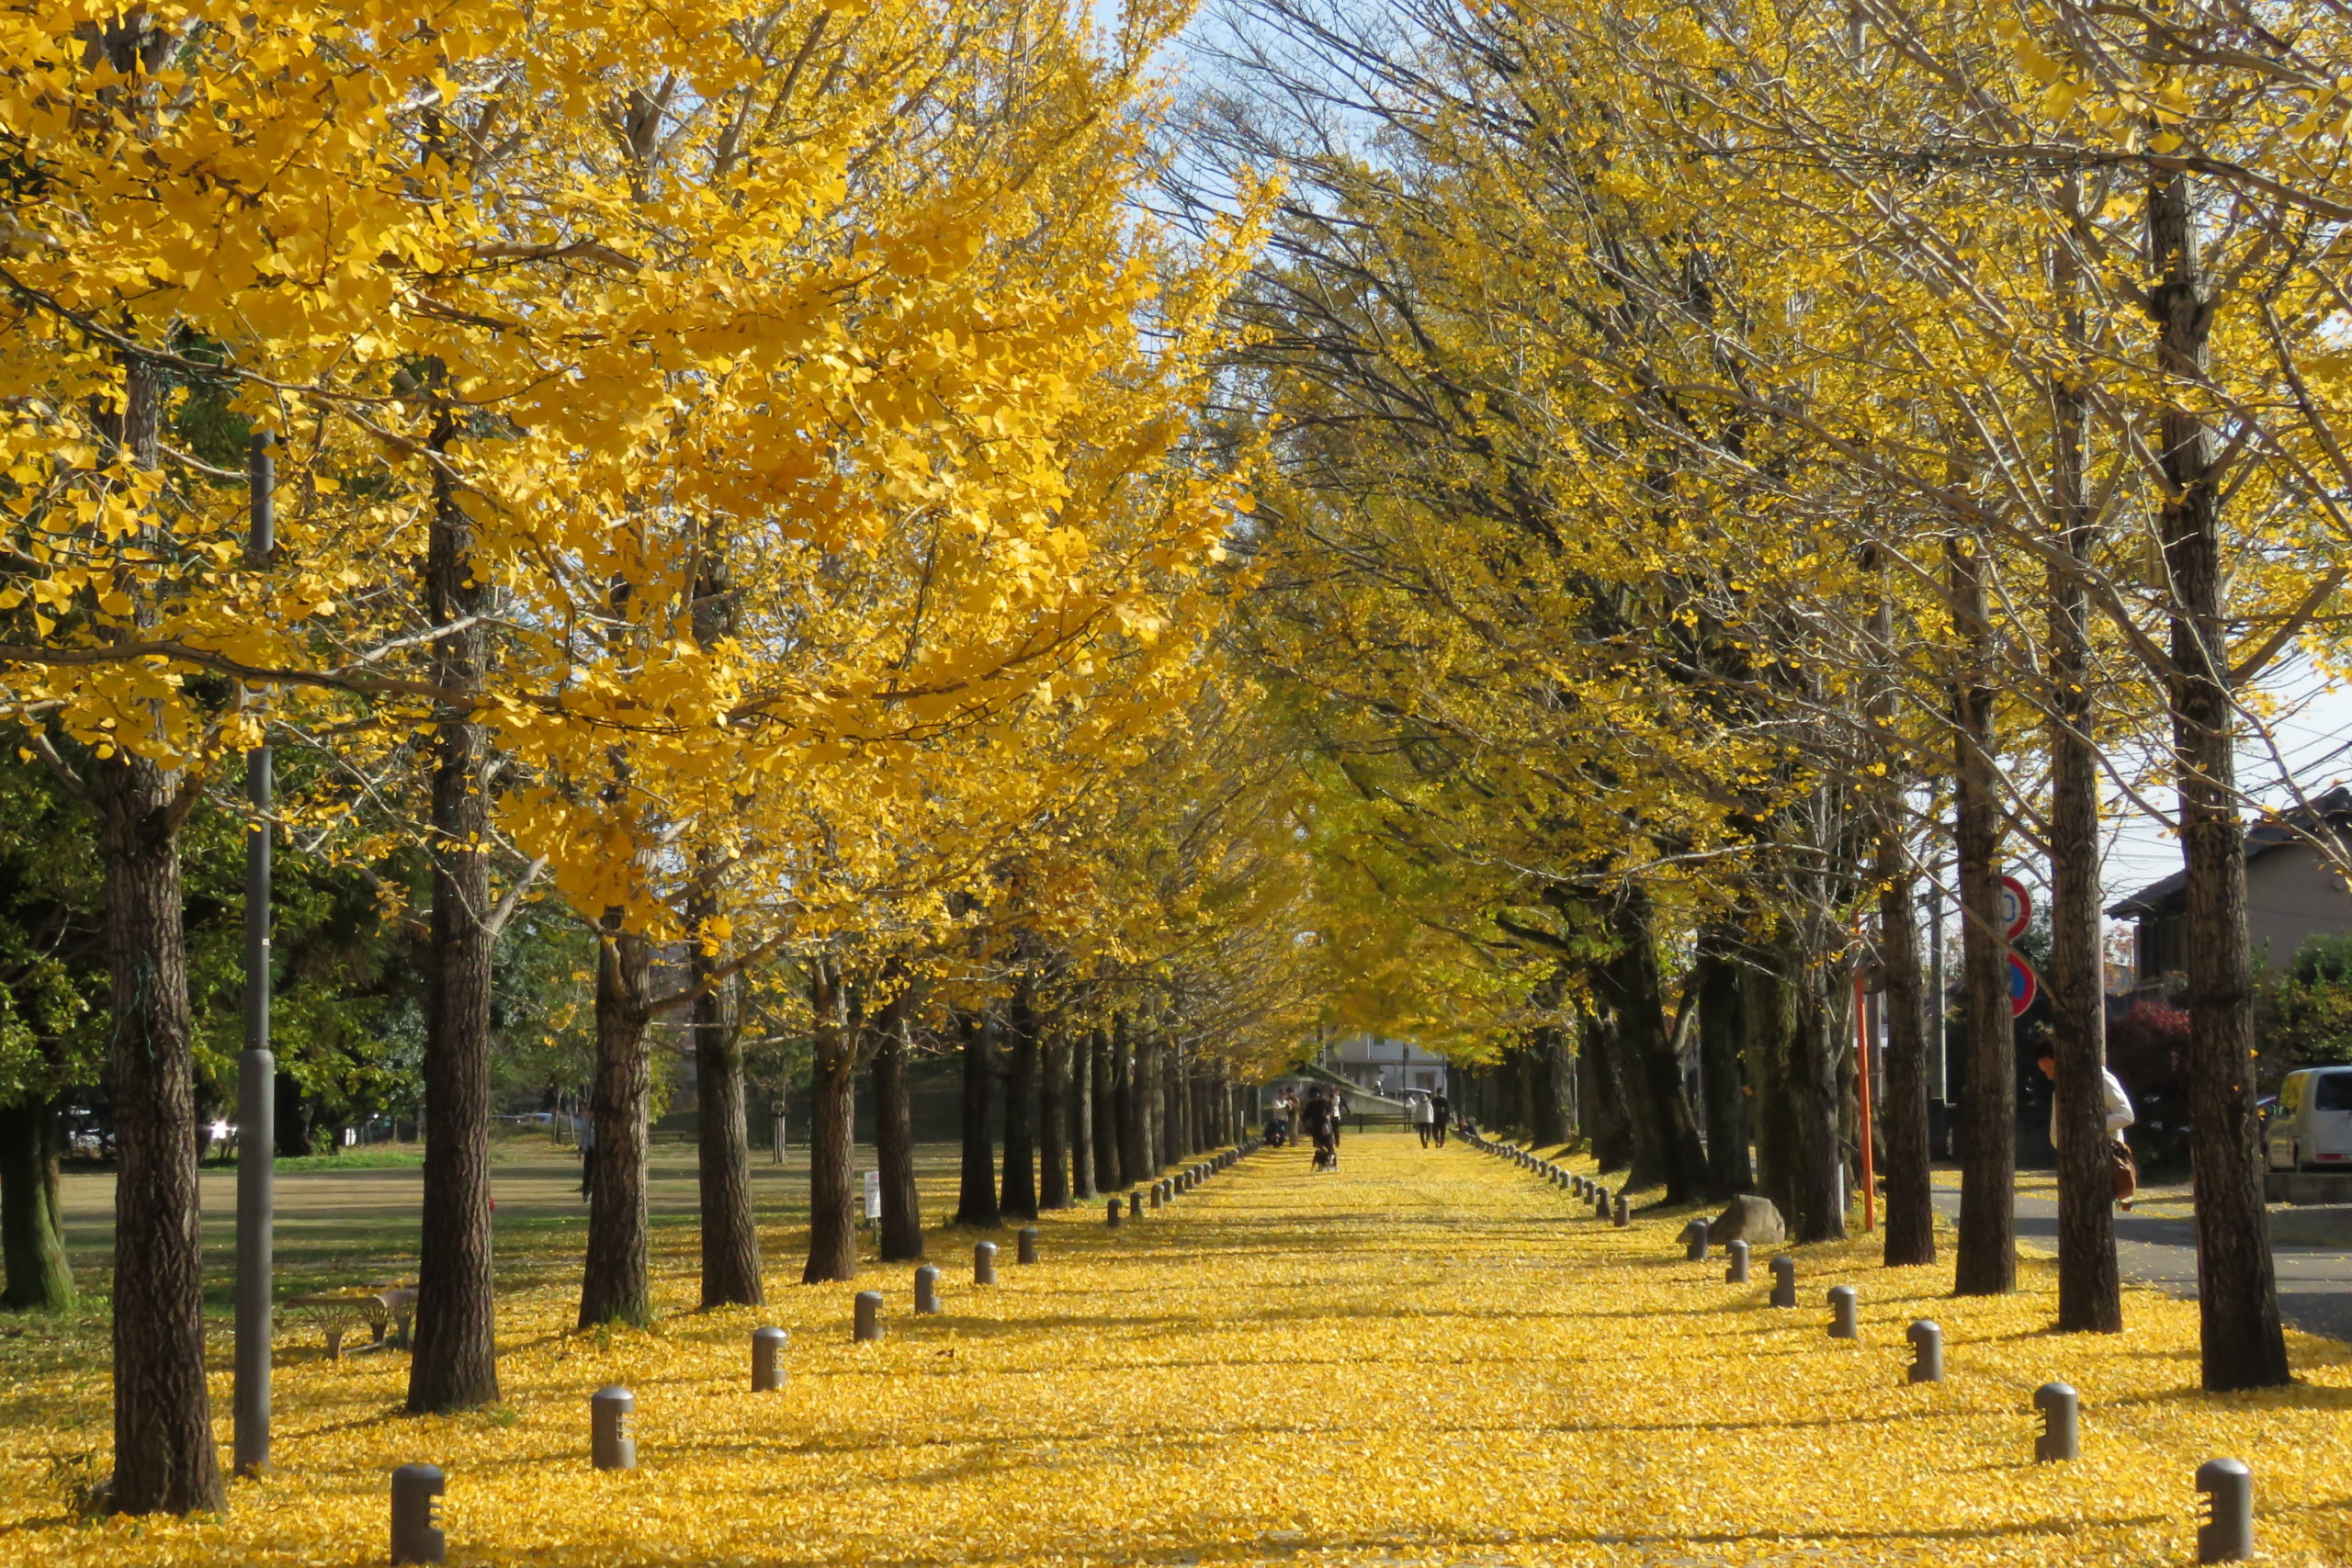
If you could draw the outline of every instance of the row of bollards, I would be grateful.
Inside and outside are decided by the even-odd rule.
[[[446,1562],[447,1538],[441,1509],[447,1488],[444,1472],[431,1464],[409,1464],[392,1471],[390,1481],[390,1555],[393,1564],[437,1564]],[[591,1397],[591,1460],[598,1471],[631,1471],[637,1467],[633,1392],[616,1384],[599,1388]],[[777,1391],[786,1387],[788,1331],[770,1325],[752,1334],[751,1387],[754,1393]],[[1189,1192],[1261,1145],[1253,1138],[1152,1184],[1148,1199],[1153,1207],[1161,1207],[1181,1192]],[[854,1296],[853,1341],[874,1343],[884,1338],[882,1293],[868,1289]],[[925,1263],[913,1271],[913,1311],[921,1315],[942,1313],[938,1267]],[[974,1249],[975,1286],[996,1284],[997,1244],[982,1241]],[[1023,1226],[1016,1234],[1017,1263],[1031,1266],[1040,1261],[1038,1227]],[[1114,1228],[1122,1223],[1122,1203],[1115,1196],[1108,1201],[1105,1219]],[[1146,1192],[1130,1192],[1128,1213],[1138,1217],[1144,1213]]]
[[[2248,1465],[2235,1459],[2206,1461],[2195,1472],[2195,1490],[2207,1499],[2207,1517],[2198,1529],[2198,1563],[2240,1562],[2254,1553],[2252,1477]],[[1493,1142],[1474,1134],[1466,1140],[1484,1152],[1532,1170],[1589,1206],[1593,1216],[1623,1226],[1631,1223],[1625,1196],[1588,1177],[1570,1171],[1511,1145]],[[2042,1423],[2033,1447],[2036,1462],[2072,1461],[2080,1457],[2079,1400],[2075,1391],[2063,1382],[2050,1382],[2034,1391],[2031,1402]],[[1944,1337],[1939,1324],[1924,1319],[1911,1323],[1905,1333],[1913,1355],[1905,1375],[1911,1384],[1939,1383],[1945,1380]],[[1860,1340],[1858,1293],[1851,1286],[1840,1285],[1828,1289],[1829,1337]],[[1789,1256],[1771,1258],[1770,1306],[1792,1310],[1798,1305],[1796,1261]],[[1679,1235],[1687,1261],[1705,1261],[1711,1244],[1711,1222],[1702,1217],[1689,1222]],[[1750,1281],[1751,1248],[1745,1239],[1727,1242],[1724,1282],[1743,1285]]]

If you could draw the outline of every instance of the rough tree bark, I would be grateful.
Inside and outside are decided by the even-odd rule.
[[[1006,1016],[1007,1041],[1001,1210],[1005,1217],[1034,1220],[1038,1214],[1035,1136],[1037,1110],[1038,1023],[1031,985],[1025,978],[1016,985]]]
[[[1751,1117],[1742,1051],[1737,931],[1712,927],[1701,932],[1695,953],[1694,998],[1711,1194],[1720,1199],[1749,1190],[1754,1179],[1750,1161]]]
[[[2254,995],[2245,918],[2245,844],[2235,787],[2227,606],[2215,435],[2199,412],[2168,399],[2160,414],[2165,497],[2158,522],[2171,589],[2171,705],[2186,876],[2188,1010],[2190,1021],[2190,1111],[2203,1387],[2215,1392],[2285,1384],[2290,1379],[2267,1233],[2252,1066]],[[2150,250],[2157,279],[2148,304],[2159,329],[2162,368],[2178,385],[2207,383],[2214,286],[2201,257],[2191,178],[2182,173],[2154,171],[2147,196]]]
[[[689,982],[701,992],[692,1007],[698,1104],[697,1152],[702,1306],[763,1303],[763,1285],[749,1168],[747,1095],[741,1043],[740,991],[734,980],[710,982],[712,963],[695,943],[689,957]]]
[[[1881,1110],[1885,1164],[1885,1229],[1882,1259],[1886,1266],[1925,1265],[1936,1261],[1928,1134],[1924,996],[1916,923],[1916,873],[1892,810],[1881,816],[1877,848],[1880,921],[1878,949],[1885,981],[1888,1035],[1884,1055],[1884,1093]]]
[[[596,1062],[591,1094],[591,1117],[596,1142],[586,1251],[578,1318],[582,1329],[606,1322],[644,1323],[651,1316],[649,1260],[650,1231],[647,1184],[650,1068],[644,1037],[651,1015],[646,992],[651,957],[650,942],[623,928],[617,910],[598,924],[599,953],[595,997]]]
[[[849,1015],[848,987],[834,959],[820,957],[811,961],[809,982],[814,1027],[812,1035],[810,1156],[810,1224],[808,1254],[802,1275],[804,1284],[854,1279],[858,1267],[855,1203],[853,1183],[854,1100],[857,1027]]]
[[[2013,1032],[2008,993],[2007,947],[2000,919],[2000,813],[1996,796],[1990,627],[1981,564],[1973,539],[1956,534],[1948,549],[1951,604],[1966,654],[1954,688],[1956,765],[1955,834],[1962,933],[1968,1050],[1966,1134],[1956,1254],[1956,1294],[2004,1294],[2015,1289],[2014,1203],[2016,1094]]]
[[[1611,907],[1611,926],[1619,948],[1605,968],[1630,1068],[1638,1077],[1635,1114],[1649,1119],[1649,1135],[1645,1141],[1637,1123],[1634,1185],[1645,1185],[1645,1179],[1664,1183],[1668,1203],[1701,1201],[1708,1190],[1707,1160],[1673,1043],[1668,1034],[1652,931],[1651,908],[1647,891],[1637,882],[1629,882]],[[1655,1163],[1648,1172],[1640,1168],[1644,1153]]]
[[[1161,1168],[1159,1101],[1161,1078],[1157,1034],[1148,1025],[1134,1029],[1128,1083],[1136,1143],[1128,1164],[1129,1180],[1136,1183],[1148,1182]]]
[[[1038,1102],[1039,1135],[1039,1180],[1037,1202],[1040,1210],[1059,1210],[1070,1206],[1069,1148],[1069,1040],[1065,1031],[1047,1025],[1043,1030],[1039,1048],[1040,1081]]]
[[[431,913],[424,1062],[424,1147],[417,1300],[406,1407],[412,1414],[446,1413],[494,1402],[500,1395],[496,1367],[489,1144],[492,949],[489,806],[490,733],[467,708],[437,709],[430,790]],[[443,691],[479,693],[488,670],[490,589],[475,559],[478,531],[444,468],[435,465],[424,585],[428,620],[443,629],[431,645],[430,677]],[[435,450],[445,450],[459,434],[454,411],[443,411],[428,438]]]
[[[185,1513],[225,1506],[204,1374],[193,1063],[175,815],[176,778],[145,759],[119,750],[89,768],[104,875],[107,945],[112,985],[110,1084],[115,1113],[117,1176],[113,1336],[116,1506],[126,1513]]]
[[[75,1299],[74,1282],[57,1222],[57,1167],[60,1154],[56,1106],[43,1098],[31,1098],[0,1109],[0,1254],[5,1254],[6,1287],[0,1304],[17,1311],[56,1311],[72,1306]]]
[[[1789,1216],[1792,1236],[1804,1243],[1842,1239],[1846,1236],[1845,1156],[1841,1125],[1846,1099],[1840,1070],[1851,1021],[1838,1003],[1850,992],[1843,973],[1816,966],[1798,987],[1793,1031],[1789,1040],[1792,1074],[1790,1102],[1795,1115],[1794,1211]]]
[[[1111,1032],[1098,1026],[1091,1033],[1093,1113],[1093,1175],[1098,1193],[1106,1194],[1121,1190],[1129,1183],[1124,1168],[1121,1099],[1123,1070],[1114,1053]]]
[[[749,1169],[747,1093],[741,1042],[741,986],[736,978],[714,979],[718,959],[697,940],[689,943],[688,977],[696,998],[691,1008],[698,1107],[697,1146],[702,1306],[763,1303],[763,1283]],[[697,646],[711,647],[738,630],[738,604],[723,536],[714,534],[704,540],[703,564],[694,596],[691,622]],[[706,888],[693,895],[688,925],[697,936],[721,916],[716,859],[705,856]]]
[[[2076,572],[2053,560],[2049,574],[2048,741],[2051,756],[2050,842],[2052,948],[2044,985],[2050,1000],[2055,1066],[2059,1275],[2057,1326],[2061,1331],[2120,1333],[2123,1325],[2109,1158],[2103,1113],[2105,997],[2099,863],[2098,782],[2087,593]],[[2052,522],[2070,562],[2086,569],[2096,536],[2084,470],[2089,404],[2080,381],[2064,375],[2052,381]],[[2086,338],[2075,256],[2068,235],[2053,247],[2053,290],[2062,301],[2068,341],[2080,347]]]
[[[871,1062],[877,1167],[880,1191],[879,1257],[885,1262],[921,1262],[924,1258],[920,1195],[915,1177],[914,1148],[908,1075],[911,1053],[912,993],[903,990],[888,1004],[876,1021]]]
[[[1579,1076],[1591,1098],[1584,1117],[1598,1167],[1603,1173],[1630,1168],[1634,1148],[1631,1120],[1618,1068],[1620,1055],[1609,1037],[1615,1024],[1589,1010],[1579,1013],[1579,1037],[1585,1069]],[[1484,1107],[1487,1073],[1482,1068],[1474,1076],[1473,1088],[1480,1101],[1479,1122],[1483,1125],[1492,1119]]]
[[[1798,983],[1794,976],[1799,964],[1793,930],[1782,920],[1766,942],[1755,945],[1741,974],[1743,1046],[1749,1079],[1758,1089],[1756,1129],[1757,1186],[1792,1222],[1798,1212],[1800,1168],[1795,1085]]]
[[[1070,1066],[1069,1090],[1069,1142],[1071,1199],[1081,1201],[1098,1197],[1095,1171],[1099,1155],[1095,1139],[1095,1071],[1097,1030],[1069,1038],[1068,1049]]]
[[[958,1203],[952,1224],[994,1228],[1002,1223],[997,1196],[991,1110],[994,1076],[991,1021],[981,1015],[965,1011],[956,1018],[962,1039],[963,1073],[961,1162]]]

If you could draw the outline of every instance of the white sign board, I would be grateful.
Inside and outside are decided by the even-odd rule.
[[[881,1190],[878,1171],[863,1172],[864,1218],[870,1223],[878,1223],[881,1216]]]

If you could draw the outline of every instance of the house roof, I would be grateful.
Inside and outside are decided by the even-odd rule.
[[[2301,840],[2303,836],[2322,825],[2340,830],[2352,822],[2352,787],[2338,786],[2312,800],[2307,809],[2298,809],[2275,820],[2257,823],[2246,829],[2245,856],[2249,863]],[[2187,876],[2185,869],[2143,887],[2108,908],[2107,914],[2116,917],[2135,917],[2178,912],[2185,905]]]

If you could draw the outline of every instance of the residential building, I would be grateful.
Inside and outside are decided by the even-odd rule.
[[[2312,802],[2311,808],[2249,828],[2246,838],[2246,923],[2256,962],[2275,971],[2286,968],[2307,936],[2352,931],[2352,892],[2334,864],[2311,841],[2322,834],[2340,845],[2352,845],[2352,790],[2338,786]],[[2139,988],[2154,987],[2186,967],[2186,874],[2183,871],[2143,888],[2109,908],[2109,915],[2136,922],[2134,980]]]

